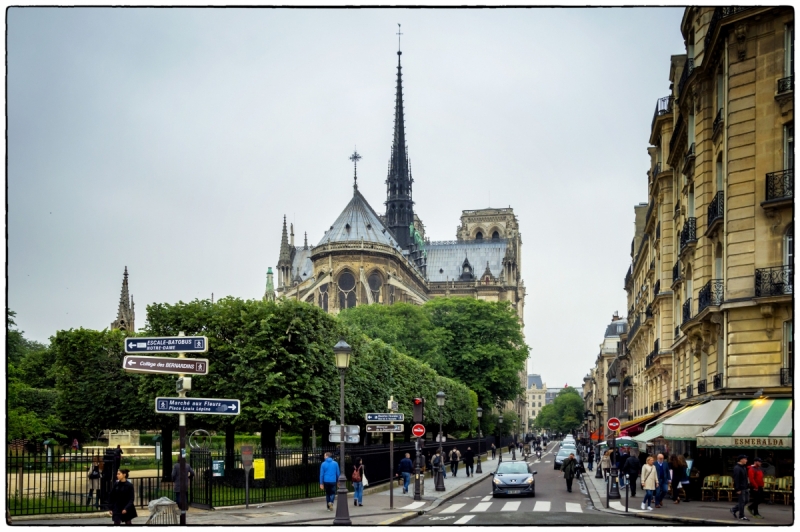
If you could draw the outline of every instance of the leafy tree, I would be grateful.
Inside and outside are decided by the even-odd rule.
[[[549,430],[557,432],[569,432],[579,427],[583,421],[584,403],[576,390],[571,387],[565,387],[555,398],[553,403],[544,406],[534,421],[535,428]]]
[[[7,353],[7,361],[17,364],[31,351],[38,351],[46,349],[46,346],[38,342],[24,338],[24,331],[16,329],[16,323],[14,319],[17,313],[9,309],[7,311],[7,337],[6,341]]]

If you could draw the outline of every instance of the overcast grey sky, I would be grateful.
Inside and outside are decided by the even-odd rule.
[[[261,298],[267,269],[277,263],[283,214],[294,224],[299,244],[305,230],[315,245],[352,196],[352,148],[359,150],[359,189],[378,212],[382,212],[393,124],[397,26],[401,22],[407,142],[413,171],[415,209],[433,240],[454,239],[461,210],[512,206],[519,219],[523,242],[523,277],[526,284],[525,333],[532,354],[528,371],[541,374],[548,386],[578,385],[593,362],[612,312],[627,313],[623,279],[628,266],[635,204],[645,201],[649,127],[656,100],[669,94],[669,55],[684,53],[679,27],[683,8],[417,10],[397,9],[100,9],[12,8],[7,12],[8,206],[8,304],[28,337],[45,343],[57,330],[82,327],[102,330],[115,320],[124,266],[128,266],[139,328],[145,325],[147,304],[227,296]]]

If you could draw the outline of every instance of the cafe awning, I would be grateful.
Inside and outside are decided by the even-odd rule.
[[[719,420],[714,426],[698,435],[697,440],[698,447],[705,448],[781,449],[792,449],[793,430],[792,417],[792,399],[751,399],[731,401]]]
[[[633,438],[638,444],[640,450],[645,450],[647,443],[652,441],[655,439],[663,436],[663,421],[685,412],[696,408],[700,405],[693,405],[665,412],[659,416],[657,423],[653,424],[646,428],[644,432],[633,437]]]
[[[722,414],[731,402],[731,400],[714,400],[698,405],[694,408],[689,408],[663,422],[663,438],[670,440],[695,440],[700,433],[712,427],[722,416]]]
[[[626,422],[621,424],[620,431],[620,436],[633,436],[642,432],[646,423],[658,417],[658,413],[653,415],[643,416]]]

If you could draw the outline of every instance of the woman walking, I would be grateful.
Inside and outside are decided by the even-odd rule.
[[[672,499],[674,504],[680,504],[679,490],[682,488],[682,483],[687,480],[687,475],[686,473],[687,465],[684,458],[679,455],[672,455],[670,459],[670,468],[672,476],[672,480],[671,484],[672,488]]]
[[[132,484],[128,479],[129,469],[119,469],[116,476],[117,480],[114,483],[110,495],[110,500],[112,508],[112,519],[114,525],[119,525],[124,521],[126,525],[131,525],[131,520],[137,517],[137,513],[134,503],[134,498],[135,492]]]
[[[602,455],[600,462],[600,468],[602,469],[605,479],[608,475],[611,467],[611,455],[612,451],[608,450],[607,452]]]
[[[351,478],[354,489],[354,506],[363,506],[363,498],[364,480],[365,476],[364,471],[364,466],[360,457],[354,459],[353,471]]]
[[[95,505],[99,508],[100,496],[100,485],[103,468],[103,463],[99,455],[95,455],[89,467],[87,474],[87,496],[86,505],[91,506],[92,504],[93,492],[96,496],[97,501]]]
[[[657,475],[655,467],[653,464],[654,461],[652,456],[647,458],[646,464],[642,467],[641,478],[641,486],[645,491],[645,495],[641,507],[642,510],[651,510],[653,509],[651,505],[654,499],[654,492],[658,486]]]

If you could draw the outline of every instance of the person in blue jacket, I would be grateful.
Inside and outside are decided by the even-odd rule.
[[[320,475],[319,479],[320,485],[320,489],[325,489],[327,509],[332,512],[336,493],[338,479],[340,474],[339,464],[332,459],[330,452],[326,452],[324,460],[320,468]]]
[[[663,454],[659,453],[655,464],[654,465],[656,469],[658,485],[656,490],[655,499],[655,508],[661,508],[663,499],[667,496],[671,481],[669,464],[664,459]]]
[[[403,494],[408,493],[409,485],[412,472],[413,474],[414,468],[413,463],[410,457],[410,453],[405,453],[405,457],[400,461],[398,474],[403,477]]]

